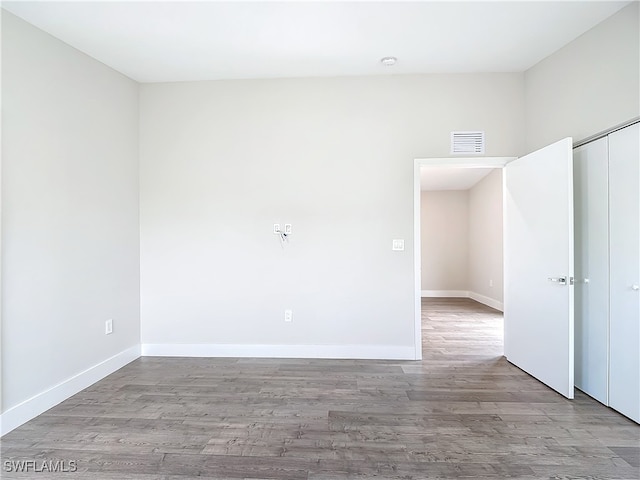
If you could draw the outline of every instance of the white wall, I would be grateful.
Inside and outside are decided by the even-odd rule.
[[[513,156],[523,152],[523,74],[469,74],[320,79],[230,81],[142,85],[140,101],[141,221],[141,292],[143,353],[257,354],[288,355],[294,347],[253,348],[276,345],[314,345],[317,349],[304,348],[303,354],[354,356],[408,356],[414,354],[413,244],[413,158],[448,156],[450,130],[485,129],[488,156]],[[283,250],[271,230],[273,223],[293,223],[291,241]],[[393,238],[405,238],[405,252],[390,251]],[[284,308],[293,308],[294,322],[287,325],[283,320]],[[189,344],[214,346],[194,350]]]
[[[465,296],[469,288],[469,191],[422,191],[421,196],[421,261],[422,265],[421,278],[421,290],[433,292],[428,296],[456,295],[460,291],[466,292],[460,296]]]
[[[575,141],[580,140],[639,116],[640,112],[640,3],[634,2],[525,72],[526,97],[526,115],[527,151],[532,151],[567,136],[573,136]]]
[[[502,169],[496,169],[469,190],[469,279],[468,288],[477,299],[485,302],[489,299],[495,302],[487,302],[496,308],[502,308],[503,298],[503,208],[502,185]],[[494,286],[489,286],[491,280]]]
[[[101,364],[101,373],[116,365],[107,359],[140,344],[139,304],[138,88],[136,83],[8,13],[2,13],[2,394],[4,430],[50,406],[84,385],[87,381],[86,370]],[[108,337],[104,333],[105,319],[114,320],[114,333]]]

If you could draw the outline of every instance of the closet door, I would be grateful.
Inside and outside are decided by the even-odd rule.
[[[604,404],[608,404],[609,295],[608,174],[608,141],[606,137],[574,149],[574,198],[575,274],[575,386],[581,390]]]
[[[640,422],[640,246],[640,124],[636,124],[613,133],[609,135],[610,221],[610,360],[609,370],[610,378],[609,405],[635,421]]]

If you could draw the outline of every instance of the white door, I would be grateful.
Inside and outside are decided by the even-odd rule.
[[[574,386],[574,367],[573,268],[574,256],[573,233],[573,180],[572,139],[567,138],[506,164],[504,174],[504,255],[505,259],[504,338],[505,355],[509,361],[568,398],[573,398]]]
[[[640,423],[640,124],[636,124],[613,133],[609,135],[610,229],[610,306],[610,355],[609,372],[610,376],[609,393],[610,406],[636,421]]]
[[[608,138],[604,137],[575,149],[574,154],[575,272],[575,386],[592,397],[607,405],[608,401],[609,329],[609,230],[608,153]]]

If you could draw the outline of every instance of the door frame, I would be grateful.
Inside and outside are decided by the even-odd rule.
[[[440,158],[414,158],[414,316],[414,330],[415,360],[422,360],[422,330],[421,307],[421,187],[421,166],[439,166],[459,168],[497,168],[501,169],[508,163],[519,157],[442,157]]]

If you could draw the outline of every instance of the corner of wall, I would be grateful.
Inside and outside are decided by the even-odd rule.
[[[0,414],[0,436],[2,436],[72,396],[102,379],[140,357],[141,353],[141,345],[135,345],[87,369],[28,399]]]
[[[634,1],[584,34],[530,68],[525,73],[525,109],[526,151],[530,152],[566,137],[573,137],[574,141],[579,141],[640,116],[640,2]]]

